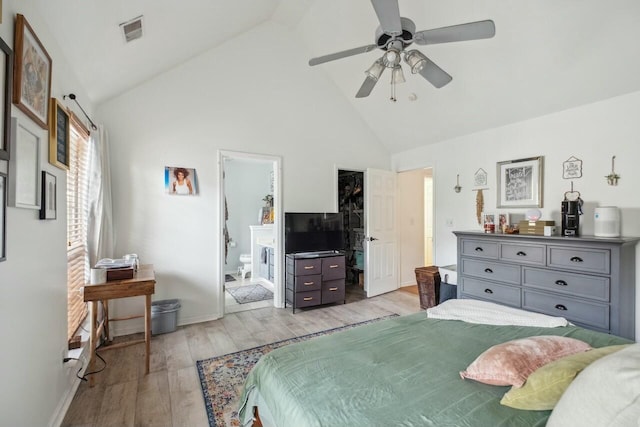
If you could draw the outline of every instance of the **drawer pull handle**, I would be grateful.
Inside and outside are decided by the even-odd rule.
[[[575,262],[578,263],[583,262],[583,259],[579,257],[575,256],[570,259],[571,262]]]
[[[313,285],[315,283],[312,281],[310,282],[304,282],[304,285],[307,286]]]
[[[477,247],[476,246],[475,251],[479,252],[483,252],[483,248],[481,247]]]
[[[526,253],[522,251],[518,251],[516,255],[519,256],[527,256],[527,254]]]
[[[562,280],[558,280],[554,282],[556,283],[554,284],[561,286],[568,286],[567,282]]]
[[[567,309],[567,307],[561,304],[557,304],[556,306],[555,304],[555,308],[559,310],[566,311]]]
[[[484,271],[487,273],[492,274],[493,272],[493,270],[489,268],[486,268]]]
[[[313,297],[304,297],[303,300],[305,301],[309,301],[313,300]]]
[[[329,265],[329,268],[337,268],[340,266],[338,265]]]
[[[328,291],[337,291],[338,289],[338,287],[333,287],[328,289],[330,290]]]
[[[307,270],[314,269],[314,266],[304,266],[304,269]]]
[[[487,288],[483,291],[488,294],[493,294],[493,291],[491,289]]]

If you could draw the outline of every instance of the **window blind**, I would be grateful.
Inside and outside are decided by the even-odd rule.
[[[67,173],[67,235],[68,247],[67,251],[68,315],[68,339],[72,338],[88,313],[82,296],[81,289],[88,281],[89,275],[89,267],[87,235],[88,201],[88,169],[89,135],[85,127],[72,115],[70,130],[70,148],[69,169]]]

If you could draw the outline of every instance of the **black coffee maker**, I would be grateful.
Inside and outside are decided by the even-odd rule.
[[[562,236],[579,236],[579,215],[581,214],[581,210],[580,201],[578,200],[573,201],[564,199],[561,203],[562,225]]]

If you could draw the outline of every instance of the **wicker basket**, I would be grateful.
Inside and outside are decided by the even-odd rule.
[[[425,310],[438,304],[439,298],[440,283],[441,281],[438,267],[434,266],[428,266],[426,267],[419,267],[415,269],[416,279],[418,287],[421,309]]]

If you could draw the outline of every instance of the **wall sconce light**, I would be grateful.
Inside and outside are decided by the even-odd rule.
[[[462,188],[459,184],[459,174],[457,174],[457,183],[455,187],[454,185],[454,191],[459,194]]]

